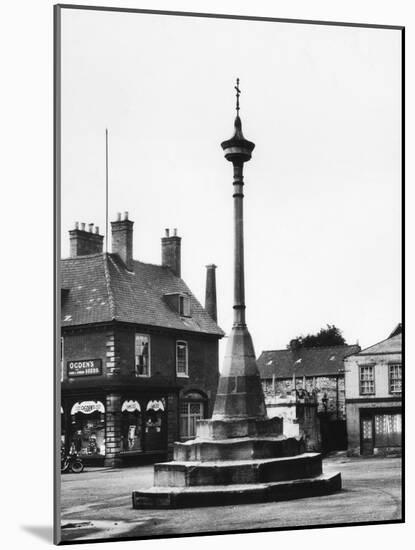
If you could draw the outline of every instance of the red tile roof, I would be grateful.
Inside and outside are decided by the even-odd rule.
[[[116,320],[117,321],[211,334],[221,337],[225,334],[198,302],[182,279],[175,276],[169,268],[161,266],[134,261],[134,272],[128,271],[118,255],[105,253],[66,259],[61,261],[62,289],[69,289],[62,301],[62,327],[72,326]],[[169,307],[163,295],[169,293],[181,293],[189,296],[191,307],[191,317],[184,317]]]
[[[273,374],[278,379],[291,378],[294,374],[299,377],[302,376],[324,376],[337,375],[344,369],[344,365],[343,361],[346,356],[360,352],[360,346],[356,345],[340,345],[338,346],[305,348],[295,351],[287,350],[279,350],[263,351],[258,360],[258,366],[261,378],[272,378]]]

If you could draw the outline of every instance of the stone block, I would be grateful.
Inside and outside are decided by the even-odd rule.
[[[306,453],[298,456],[267,459],[236,461],[206,462],[171,462],[155,464],[154,469],[154,486],[159,487],[176,487],[242,484],[250,484],[316,477],[322,473],[322,466],[321,455],[317,453]]]
[[[197,437],[201,439],[222,439],[247,437],[266,436],[275,437],[281,435],[283,431],[283,419],[277,418],[251,419],[211,420],[199,420],[197,426]]]
[[[177,442],[174,446],[174,460],[183,461],[195,461],[242,460],[291,456],[302,454],[305,450],[304,440],[300,438],[286,438],[281,436],[277,438],[237,438],[221,440],[204,440],[196,439],[181,443]]]
[[[313,478],[258,484],[194,487],[154,487],[148,490],[136,491],[132,492],[132,504],[134,509],[164,508],[177,508],[232,505],[277,501],[318,496],[330,494],[341,490],[341,477],[339,472],[332,474],[322,474]]]

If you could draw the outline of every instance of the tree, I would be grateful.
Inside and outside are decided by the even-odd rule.
[[[327,328],[322,328],[317,334],[309,334],[305,336],[299,336],[291,340],[287,348],[293,351],[304,348],[319,347],[342,345],[347,344],[340,329],[339,329],[334,325],[327,324]]]

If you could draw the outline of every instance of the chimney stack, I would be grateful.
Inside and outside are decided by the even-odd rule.
[[[171,237],[169,229],[165,229],[165,237],[161,238],[162,244],[162,266],[169,267],[174,274],[178,277],[181,277],[181,237],[177,236],[177,229],[174,229],[173,235]]]
[[[133,271],[133,226],[134,222],[128,219],[128,212],[124,212],[124,218],[121,220],[121,213],[117,213],[117,221],[111,222],[112,236],[112,252],[118,254],[119,256],[126,266],[128,270]]]
[[[217,322],[217,308],[216,285],[216,276],[215,272],[217,265],[211,264],[206,266],[206,282],[205,305],[205,309],[214,321]]]
[[[75,228],[69,231],[70,239],[70,256],[75,257],[93,254],[103,253],[103,236],[99,234],[99,230],[98,226],[93,234],[93,223],[88,224],[89,230],[85,231],[86,224],[84,223],[75,222]],[[82,229],[78,229],[80,225]]]

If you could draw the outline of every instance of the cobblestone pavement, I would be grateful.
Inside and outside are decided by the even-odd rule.
[[[131,491],[152,486],[153,470],[152,466],[117,469],[87,469],[81,474],[62,474],[62,537],[63,541],[109,538],[161,536],[165,535],[251,529],[265,529],[295,526],[306,526],[339,523],[397,520],[401,519],[401,458],[374,458],[370,459],[336,457],[324,459],[324,471],[329,472],[341,471],[343,483],[342,491],[332,495],[281,502],[245,505],[174,510],[132,510]]]

